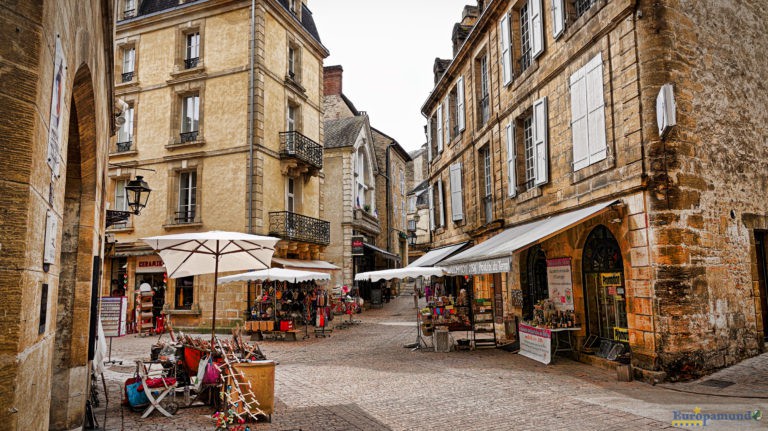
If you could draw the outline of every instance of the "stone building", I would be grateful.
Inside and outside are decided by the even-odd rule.
[[[95,331],[97,297],[103,248],[106,202],[104,196],[107,148],[114,132],[112,73],[113,10],[111,1],[90,0],[74,2],[3,2],[0,6],[0,20],[5,23],[0,48],[3,70],[0,86],[0,128],[3,138],[0,142],[0,213],[0,286],[2,309],[0,316],[0,373],[4,381],[0,391],[0,429],[65,430],[81,427],[84,422]]]
[[[343,68],[338,65],[324,67],[324,95],[323,110],[325,133],[324,173],[325,177],[322,193],[327,218],[334,221],[331,234],[331,242],[326,253],[327,260],[343,268],[343,285],[353,286],[355,273],[400,266],[407,250],[399,249],[394,252],[387,249],[387,232],[401,228],[396,224],[388,224],[388,209],[393,209],[393,202],[388,198],[386,181],[381,181],[389,176],[386,161],[387,148],[391,144],[395,151],[390,151],[390,169],[398,175],[401,168],[404,176],[407,155],[393,139],[373,128],[366,112],[357,110],[352,102],[343,92]],[[371,287],[366,284],[360,291],[362,298],[371,301]],[[400,184],[391,184],[392,190],[402,198]],[[400,240],[395,244],[390,236],[389,247],[402,247]]]
[[[208,327],[212,305],[213,275],[168,279],[160,259],[139,238],[158,235],[215,230],[246,232],[279,237],[272,266],[315,268],[333,272],[336,268],[321,259],[330,239],[330,223],[324,219],[320,193],[323,163],[322,130],[322,61],[329,53],[322,43],[306,1],[268,0],[249,1],[207,0],[184,2],[119,0],[115,53],[116,96],[128,103],[126,122],[118,132],[117,143],[110,150],[109,190],[114,209],[124,209],[123,189],[129,176],[141,174],[153,190],[148,206],[139,216],[109,227],[114,237],[105,271],[105,284],[124,289],[130,298],[140,283],[147,282],[155,289],[154,315],[165,309],[176,327]],[[243,319],[249,293],[245,284],[219,292],[218,317],[225,327]]]
[[[588,353],[602,341],[628,350],[637,374],[650,379],[685,378],[707,373],[764,351],[766,328],[766,236],[768,208],[764,199],[766,167],[752,162],[766,157],[766,93],[760,90],[768,71],[761,58],[768,44],[762,32],[768,17],[759,2],[608,0],[502,0],[467,7],[453,34],[455,57],[448,63],[436,60],[436,85],[421,110],[429,120],[431,235],[437,246],[471,240],[477,245],[440,263],[471,286],[476,297],[493,299],[496,342],[517,338],[517,323],[530,317],[536,303],[551,296],[547,267],[571,272],[567,290],[579,323],[575,358],[608,366],[615,364]],[[737,37],[720,27],[739,28]]]
[[[408,249],[409,263],[414,261],[425,254],[431,246],[431,239],[429,225],[428,184],[426,180],[428,173],[427,149],[426,144],[419,149],[414,151],[409,154],[412,160],[408,165],[407,174],[407,179],[409,183],[407,198]]]

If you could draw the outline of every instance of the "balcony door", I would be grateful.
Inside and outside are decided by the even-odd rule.
[[[286,232],[290,238],[294,238],[297,233],[296,208],[296,198],[298,190],[297,189],[298,184],[294,178],[287,178],[286,185],[286,196],[285,200],[287,213],[286,220]]]

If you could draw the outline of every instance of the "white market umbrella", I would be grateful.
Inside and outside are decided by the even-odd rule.
[[[360,281],[371,281],[399,279],[438,276],[442,276],[446,274],[446,270],[441,267],[407,267],[403,268],[400,268],[366,272],[359,273],[355,275],[355,280]]]
[[[253,271],[219,278],[218,282],[222,284],[231,282],[244,281],[283,281],[291,283],[295,283],[307,281],[320,280],[330,280],[330,275],[326,273],[276,268],[263,269],[265,270]]]
[[[169,277],[173,278],[214,273],[214,287],[212,329],[212,342],[215,337],[216,311],[216,303],[219,272],[225,272],[269,268],[278,238],[234,232],[217,231],[179,234],[142,238],[144,242],[150,245],[160,256],[164,263]]]

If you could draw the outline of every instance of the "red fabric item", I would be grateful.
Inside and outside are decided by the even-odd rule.
[[[164,331],[164,317],[159,315],[156,319],[156,325],[155,330],[156,334],[162,334]]]
[[[286,331],[293,330],[293,322],[289,320],[284,320],[280,322],[280,331]]]
[[[185,347],[184,350],[184,362],[186,369],[187,374],[190,376],[196,376],[198,371],[199,363],[202,357],[202,351],[191,348]]]
[[[162,388],[176,384],[176,378],[170,377],[165,378],[148,378],[146,381],[146,385],[150,388]],[[143,385],[138,388],[138,391],[143,391],[144,389]]]

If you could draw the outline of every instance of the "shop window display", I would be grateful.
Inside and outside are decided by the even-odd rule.
[[[624,343],[628,342],[628,338],[626,306],[626,292],[624,284],[623,262],[618,243],[609,230],[604,226],[600,225],[591,232],[584,247],[583,263],[586,313],[588,322],[588,334],[595,335],[603,339]]]
[[[175,296],[175,308],[178,310],[191,310],[193,303],[193,293],[194,277],[190,276],[176,279]]]

